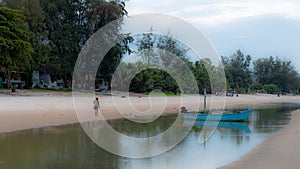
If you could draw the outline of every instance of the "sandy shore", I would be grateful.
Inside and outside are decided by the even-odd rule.
[[[69,94],[64,94],[56,93],[46,94],[44,93],[39,95],[35,93],[34,95],[30,94],[18,96],[15,96],[0,94],[0,132],[7,132],[25,129],[59,125],[74,123],[80,122],[77,117],[91,119],[95,117],[92,107],[93,97],[88,97],[75,103],[77,110],[74,107],[73,97]],[[140,97],[131,97],[121,98],[120,96],[116,96],[113,98],[109,96],[100,96],[101,108],[101,112],[106,119],[121,118],[121,117],[153,115],[163,111],[168,112],[179,112],[181,106],[185,106],[190,111],[197,111],[203,109],[203,97],[189,96],[183,98],[179,97]],[[251,105],[256,104],[272,102],[280,102],[296,100],[300,100],[300,96],[288,96],[278,97],[274,95],[254,95],[240,95],[239,97],[209,96],[207,99],[207,108],[220,108],[241,105],[245,105],[251,108]]]
[[[264,141],[244,156],[239,160],[232,163],[226,166],[221,167],[220,169],[300,169],[300,153],[299,149],[300,137],[300,110],[292,112],[292,121],[283,129],[275,133],[269,137]]]
[[[95,118],[92,106],[93,97],[86,97],[74,104],[77,109],[74,108],[73,98],[70,94],[60,93],[25,93],[14,95],[4,93],[0,93],[0,132],[9,132],[17,130],[59,125],[74,123],[79,123],[78,116],[88,119]],[[272,135],[239,160],[221,168],[228,169],[266,169],[299,168],[300,164],[300,153],[298,144],[300,143],[300,110],[293,112],[293,119],[291,123],[287,125],[284,129]],[[154,114],[161,111],[174,112],[179,112],[181,106],[185,106],[190,111],[203,110],[203,96],[199,97],[193,96],[188,96],[183,99],[179,97],[135,97],[137,96],[123,98],[120,96],[110,97],[112,96],[100,96],[101,108],[101,112],[105,117],[110,119],[131,116],[145,116],[149,114]],[[256,94],[254,95],[241,95],[238,97],[210,96],[207,98],[208,104],[208,108],[214,109],[242,105],[251,108],[251,106],[264,103],[298,101],[300,100],[300,96],[286,96],[278,97],[275,95],[262,95]]]

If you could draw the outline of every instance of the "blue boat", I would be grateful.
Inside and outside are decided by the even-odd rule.
[[[250,109],[248,110],[242,111],[235,113],[229,113],[211,114],[199,114],[201,113],[193,114],[185,114],[184,112],[184,118],[191,118],[196,120],[207,121],[232,121],[230,122],[239,121],[246,121],[250,115],[250,114],[254,111]]]

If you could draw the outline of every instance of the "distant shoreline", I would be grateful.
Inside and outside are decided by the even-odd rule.
[[[74,108],[73,99],[71,93],[58,92],[54,92],[49,92],[17,93],[21,95],[7,95],[0,92],[0,132],[9,132],[26,129],[54,126],[77,123],[79,122]],[[165,97],[157,96],[153,97],[150,105],[148,97],[137,97],[123,98],[116,96],[115,100],[108,96],[103,96],[99,95],[101,105],[102,103],[101,113],[108,119],[122,118],[128,116],[136,116],[153,115],[162,110],[161,103],[165,101],[169,104],[162,108],[164,112],[179,112],[181,107],[185,106],[188,111],[196,111],[203,110],[203,96],[200,96],[200,100],[194,96],[186,96],[182,104],[181,99],[179,96]],[[207,107],[214,109],[224,108],[224,101],[226,98],[226,107],[247,106],[258,104],[277,102],[283,102],[300,101],[300,96],[288,96],[278,97],[275,95],[260,95],[262,94],[246,95],[240,94],[239,97],[211,96],[211,95],[207,97],[208,103]],[[93,98],[87,98],[84,109],[76,110],[84,113],[83,114],[84,118],[91,119],[95,118],[92,108],[92,104]],[[118,107],[114,106],[117,102]],[[146,111],[148,113],[142,113]]]

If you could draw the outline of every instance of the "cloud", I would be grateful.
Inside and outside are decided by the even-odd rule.
[[[201,1],[197,0],[191,0],[187,1],[179,0],[166,0],[162,1],[154,0],[150,1],[142,0],[129,0],[127,11],[128,9],[129,14],[135,14],[149,12],[155,12],[169,14],[185,19],[195,24],[215,26],[225,23],[231,22],[243,18],[261,16],[270,14],[275,15],[282,16],[288,19],[300,19],[300,1],[296,0],[205,0]]]
[[[285,57],[294,63],[298,71],[300,71],[300,41],[299,37],[300,21],[300,0],[186,0],[188,1],[180,0],[130,0],[127,4],[126,8],[130,15],[144,13],[161,13],[173,15],[183,19],[191,23],[204,33],[211,41],[215,46],[219,54],[229,56],[236,50],[240,49],[244,52],[251,55],[255,59],[272,55],[275,56]]]
[[[291,60],[296,67],[299,72],[300,70],[300,52],[299,47],[300,41],[299,36],[300,22],[296,22],[292,20],[272,15],[266,15],[264,16],[253,17],[246,19],[242,19],[235,22],[228,23],[221,26],[221,28],[217,27],[208,27],[203,30],[215,46],[216,50],[222,55],[227,56],[231,56],[233,52],[239,49],[243,52],[252,56],[254,60],[259,58],[273,56],[285,57],[287,59]]]

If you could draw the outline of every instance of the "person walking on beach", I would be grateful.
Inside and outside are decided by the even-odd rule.
[[[99,98],[98,100],[97,96],[93,102],[93,108],[95,112],[95,116],[98,116],[98,110],[100,107]]]

